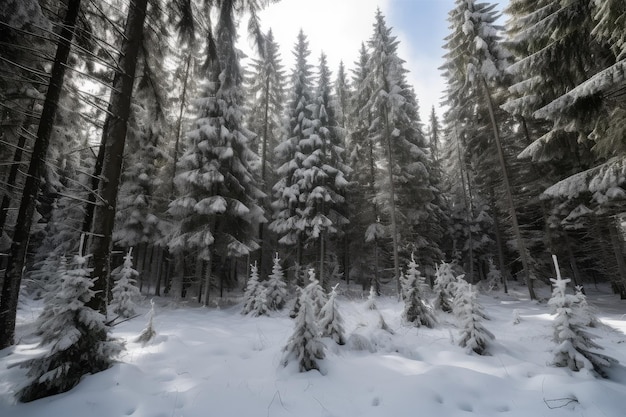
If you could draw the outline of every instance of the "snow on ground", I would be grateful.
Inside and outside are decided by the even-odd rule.
[[[24,336],[18,346],[0,352],[0,416],[24,417],[49,416],[122,417],[224,417],[281,416],[314,417],[423,416],[531,417],[551,416],[622,417],[626,412],[626,304],[606,289],[588,289],[590,304],[595,305],[602,321],[611,327],[592,329],[605,349],[604,353],[619,360],[621,364],[610,371],[611,379],[596,379],[586,371],[575,373],[566,369],[547,366],[551,359],[552,318],[546,304],[528,301],[524,288],[516,288],[509,294],[480,295],[480,300],[491,319],[484,324],[496,337],[491,356],[468,355],[452,341],[459,337],[453,318],[439,314],[440,325],[434,329],[403,327],[400,322],[402,304],[392,297],[381,297],[376,303],[394,335],[376,328],[377,314],[365,308],[365,300],[339,299],[339,307],[351,345],[339,347],[327,338],[326,358],[322,363],[323,375],[316,371],[298,374],[296,365],[280,366],[283,348],[294,327],[286,312],[270,317],[253,318],[240,315],[241,304],[221,309],[186,306],[175,308],[164,299],[158,300],[155,319],[156,339],[144,346],[133,341],[146,325],[147,316],[142,316],[116,326],[114,335],[127,341],[127,348],[117,365],[104,372],[88,376],[70,392],[26,404],[16,404],[13,395],[16,383],[24,380],[25,370],[13,365],[39,352],[35,338]],[[33,301],[24,301],[19,312],[19,333],[26,336],[40,306]],[[513,324],[516,313],[522,319],[518,325]],[[540,294],[547,298],[550,290],[543,288]],[[357,345],[366,350],[354,350]]]

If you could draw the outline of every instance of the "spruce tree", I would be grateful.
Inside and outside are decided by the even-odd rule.
[[[461,294],[455,311],[460,320],[460,337],[458,341],[459,346],[464,347],[468,353],[473,352],[482,355],[486,354],[490,341],[494,339],[494,335],[482,325],[482,321],[486,318],[482,308],[478,301],[476,292],[470,283]]]
[[[132,247],[124,257],[124,262],[118,273],[114,274],[114,283],[112,291],[112,299],[110,305],[114,313],[121,317],[128,318],[132,317],[135,313],[135,303],[141,295],[135,279],[139,274],[133,267]]]
[[[424,299],[424,291],[426,287],[425,281],[417,267],[417,265],[412,255],[407,272],[402,282],[403,286],[402,290],[405,306],[402,315],[403,320],[408,323],[411,323],[417,327],[425,326],[430,328],[434,328],[436,324],[436,319],[431,309],[426,303]]]
[[[307,38],[301,29],[298,35],[297,42],[293,53],[296,60],[291,75],[291,86],[286,107],[284,136],[275,149],[277,181],[273,187],[273,197],[272,201],[273,215],[273,220],[269,225],[270,230],[277,234],[279,243],[288,247],[296,252],[295,263],[302,265],[302,252],[306,237],[304,233],[305,225],[300,216],[304,208],[304,201],[300,198],[301,191],[297,173],[302,171],[303,157],[299,150],[300,141],[308,137],[308,132],[311,127],[311,112],[310,107],[313,103],[312,66],[307,62],[310,52]]]
[[[324,359],[325,355],[324,346],[319,337],[319,329],[316,323],[316,310],[310,297],[310,293],[306,291],[302,291],[299,300],[299,310],[295,319],[295,326],[294,331],[283,350],[284,353],[281,362],[283,366],[287,366],[291,362],[298,362],[298,367],[300,372],[307,372],[314,369],[319,370],[318,360]]]
[[[94,297],[93,281],[89,276],[91,270],[87,267],[88,257],[80,254],[74,257],[71,267],[67,270],[60,269],[57,278],[60,282],[59,291],[49,298],[38,322],[38,328],[42,335],[41,346],[49,349],[44,355],[25,362],[21,365],[29,368],[27,375],[29,379],[28,384],[20,389],[17,395],[20,400],[26,402],[68,391],[80,382],[84,375],[99,372],[112,366],[113,358],[121,352],[123,345],[109,336],[109,329],[105,323],[105,316],[85,305]]]
[[[243,127],[243,104],[242,77],[238,53],[234,45],[236,37],[235,11],[224,5],[216,29],[217,39],[217,57],[211,61],[207,76],[208,82],[203,96],[195,101],[198,111],[198,117],[193,130],[186,135],[187,149],[179,161],[176,181],[179,196],[169,204],[169,212],[177,222],[168,247],[175,252],[197,251],[197,257],[206,263],[204,282],[204,302],[207,303],[211,285],[212,267],[216,257],[222,259],[244,257],[259,247],[255,241],[259,224],[265,220],[258,200],[264,197],[250,165],[259,158],[249,149],[253,133]]]
[[[552,296],[548,302],[555,317],[553,323],[554,333],[553,338],[556,346],[553,352],[554,357],[552,364],[558,367],[567,367],[573,371],[579,371],[584,368],[596,372],[602,376],[606,376],[606,368],[610,367],[618,361],[596,351],[603,348],[592,340],[597,337],[584,329],[586,317],[582,316],[578,296],[566,294],[566,286],[570,279],[562,279],[557,270],[557,279],[551,279],[553,287]]]
[[[250,276],[248,280],[244,294],[244,305],[242,310],[242,314],[249,314],[254,316],[258,316],[267,313],[268,306],[267,293],[265,284],[259,281],[258,268],[256,262],[250,268]]]
[[[337,308],[336,301],[336,295],[337,297],[336,289],[339,284],[336,284],[332,289],[327,302],[322,308],[319,315],[318,324],[322,337],[329,337],[335,341],[339,345],[345,345],[345,332],[343,328],[343,320]]]
[[[452,269],[452,265],[443,261],[437,268],[435,278],[435,284],[433,290],[435,294],[434,309],[449,313],[452,312],[452,301],[453,297],[452,292],[452,287],[456,280]]]
[[[268,307],[273,310],[281,310],[285,305],[287,297],[287,292],[285,280],[278,253],[276,253],[273,262],[272,274],[269,276],[266,284],[267,302]]]

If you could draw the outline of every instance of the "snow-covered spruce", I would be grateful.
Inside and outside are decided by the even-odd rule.
[[[155,313],[154,306],[154,300],[151,300],[151,308],[149,312],[149,318],[148,322],[146,326],[142,331],[136,340],[136,342],[144,344],[144,345],[151,340],[156,336],[156,332],[154,328],[154,317]]]
[[[584,368],[596,373],[604,377],[606,376],[606,369],[616,363],[615,359],[594,351],[603,348],[593,341],[596,336],[585,330],[585,318],[581,313],[581,308],[579,299],[576,295],[566,294],[566,285],[571,279],[563,279],[559,277],[550,280],[554,285],[552,296],[548,303],[552,310],[552,313],[556,315],[553,322],[554,334],[554,341],[557,345],[553,351],[554,356],[552,364],[558,367],[567,367],[573,371],[579,371]]]
[[[496,266],[492,258],[489,258],[488,263],[489,272],[487,273],[486,280],[486,288],[490,291],[496,291],[500,290],[502,283],[502,275],[500,271]]]
[[[112,291],[112,299],[110,305],[114,313],[121,317],[128,318],[134,316],[136,307],[135,300],[139,299],[140,295],[139,288],[135,285],[136,281],[134,277],[140,275],[133,267],[132,248],[130,248],[124,258],[124,262],[120,270],[114,276],[115,282]]]
[[[45,307],[38,321],[38,327],[42,337],[40,346],[49,349],[44,355],[24,362],[21,366],[29,368],[27,375],[30,379],[27,385],[19,389],[17,396],[20,401],[26,402],[67,391],[78,384],[83,375],[99,372],[112,366],[113,358],[119,354],[123,348],[123,344],[109,337],[109,329],[106,325],[104,315],[86,306],[94,295],[93,282],[89,277],[91,271],[86,266],[88,257],[79,255],[74,257],[70,270],[59,270],[59,291],[47,299]]]
[[[318,317],[322,309],[327,302],[328,301],[328,297],[316,277],[315,270],[311,267],[308,272],[309,284],[302,291],[306,294],[306,298],[310,301],[313,308],[314,316]]]
[[[294,331],[283,350],[284,354],[281,362],[283,366],[287,366],[291,362],[297,361],[300,372],[306,372],[315,369],[320,370],[317,361],[325,358],[324,346],[319,337],[319,331],[315,317],[315,309],[307,291],[302,291],[299,300],[299,310],[296,318]]]
[[[481,324],[485,317],[482,305],[479,304],[476,293],[471,285],[467,284],[465,290],[461,294],[462,302],[458,303],[455,312],[460,319],[460,337],[458,341],[459,346],[464,347],[468,353],[474,352],[480,355],[486,354],[490,341],[494,339],[494,335]]]
[[[579,285],[575,287],[576,291],[575,296],[577,300],[578,307],[580,311],[580,315],[582,324],[589,327],[596,327],[601,324],[600,320],[597,318],[593,307],[588,304],[586,296],[583,292],[583,287]]]
[[[413,323],[416,327],[425,326],[431,328],[436,326],[436,320],[430,307],[428,307],[422,297],[422,291],[426,286],[425,281],[417,267],[413,254],[409,263],[407,272],[405,276],[401,278],[403,298],[405,303],[405,307],[402,316],[406,323]]]
[[[281,310],[286,303],[287,293],[286,285],[282,268],[280,264],[280,259],[277,253],[275,254],[273,265],[272,272],[268,279],[266,286],[267,305],[270,310]]]
[[[336,284],[332,289],[328,300],[321,310],[318,323],[322,337],[330,337],[339,345],[345,345],[345,332],[343,326],[343,320],[337,308],[335,300],[336,298],[336,289],[339,284]]]
[[[369,292],[368,298],[365,305],[366,305],[367,309],[372,310],[377,310],[376,297],[377,297],[375,287],[376,286],[372,285]]]
[[[438,264],[436,271],[434,288],[435,298],[433,308],[436,310],[440,310],[448,313],[452,312],[452,301],[453,297],[452,292],[452,287],[456,281],[451,264],[443,262],[439,266]]]
[[[266,289],[264,284],[259,281],[258,268],[257,269],[256,261],[251,267],[250,277],[249,278],[244,295],[244,305],[242,310],[242,314],[248,314],[254,316],[266,315],[268,311]]]

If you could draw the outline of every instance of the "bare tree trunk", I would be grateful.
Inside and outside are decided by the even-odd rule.
[[[49,84],[37,132],[37,137],[32,152],[11,246],[0,299],[0,350],[14,344],[15,324],[19,292],[26,255],[31,226],[36,207],[46,156],[64,82],[64,77],[69,55],[77,17],[80,9],[80,0],[69,0],[66,14],[60,34]]]
[[[120,67],[116,73],[114,78],[109,107],[109,113],[116,116],[108,116],[103,133],[104,153],[103,157],[102,178],[98,188],[99,196],[104,201],[96,206],[94,212],[93,233],[90,251],[93,256],[94,268],[92,274],[94,281],[93,289],[96,294],[88,303],[88,307],[106,314],[106,300],[112,241],[112,233],[114,225],[118,190],[120,180],[130,107],[134,84],[137,59],[142,39],[147,6],[147,0],[136,0],[130,3],[120,57]]]
[[[211,286],[212,266],[212,261],[210,258],[207,262],[205,274],[205,279],[204,302],[204,306],[207,307],[209,306],[209,299]]]
[[[626,262],[624,258],[622,239],[619,234],[618,230],[618,226],[615,219],[611,218],[608,225],[609,232],[611,243],[616,261],[619,275],[617,280],[620,292],[620,299],[626,299]]]
[[[500,139],[498,127],[495,117],[493,102],[489,90],[487,83],[483,76],[482,81],[484,89],[485,98],[487,102],[493,130],[495,143],[497,148],[503,179],[514,233],[516,237],[518,249],[526,277],[526,282],[531,300],[535,300],[536,296],[534,289],[534,279],[530,272],[530,263],[528,259],[528,255],[518,222],[516,211],[510,185],[502,145]]]
[[[8,215],[8,212],[11,201],[10,193],[14,190],[18,190],[17,183],[17,176],[22,160],[23,151],[26,144],[26,135],[22,133],[19,133],[17,146],[15,149],[13,160],[6,182],[8,188],[6,193],[3,196],[0,206],[0,236],[2,236]],[[29,125],[33,123],[33,118],[29,115],[22,125],[22,129],[26,129]],[[35,103],[32,101],[30,112],[32,112]]]
[[[460,144],[460,140],[455,126],[455,132],[457,148],[457,155],[459,163],[463,193],[463,196],[466,208],[466,217],[468,238],[469,272],[468,282],[474,282],[474,266],[473,241],[472,230],[471,226],[474,219],[472,189],[469,180],[469,176],[466,176],[466,172],[461,154]]]

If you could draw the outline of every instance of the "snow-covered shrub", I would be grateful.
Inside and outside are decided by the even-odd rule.
[[[29,383],[18,391],[17,396],[20,400],[26,402],[67,391],[78,384],[83,375],[101,371],[110,367],[114,358],[123,350],[123,344],[109,337],[109,329],[105,322],[105,315],[86,306],[94,295],[93,282],[90,278],[91,269],[86,267],[88,258],[80,254],[74,257],[70,270],[59,270],[59,291],[46,299],[46,304],[38,322],[38,327],[42,337],[41,346],[49,349],[44,355],[24,362],[20,365],[28,368]]]
[[[402,291],[405,304],[404,310],[402,316],[406,323],[412,323],[418,327],[423,325],[432,329],[436,324],[436,320],[430,307],[428,307],[422,297],[422,293],[426,286],[425,281],[417,267],[417,265],[412,254],[406,275],[402,280]]]
[[[298,361],[299,372],[306,372],[315,369],[320,370],[317,361],[325,358],[324,346],[319,337],[319,331],[315,317],[315,310],[309,297],[310,292],[302,291],[299,300],[300,307],[296,318],[294,331],[283,350],[284,354],[281,362],[283,366],[287,366],[291,362]]]
[[[554,334],[553,339],[557,346],[553,351],[554,356],[552,364],[558,367],[567,367],[573,371],[578,371],[584,368],[596,372],[600,375],[606,376],[605,369],[616,363],[615,359],[598,353],[594,351],[603,348],[592,340],[597,337],[585,330],[587,318],[581,314],[580,300],[576,295],[566,294],[566,284],[571,280],[559,277],[551,280],[554,286],[552,296],[548,303],[552,310],[552,313],[556,315],[553,322]]]
[[[115,282],[112,291],[112,299],[110,305],[114,313],[121,317],[128,318],[134,316],[136,307],[135,302],[140,296],[140,291],[136,284],[135,277],[140,274],[133,268],[132,255],[132,247],[124,257],[124,262],[121,269],[114,276]]]
[[[443,261],[439,266],[438,264],[436,271],[434,288],[435,298],[433,308],[445,312],[452,312],[452,287],[456,280],[452,269],[452,265]]]
[[[375,287],[372,285],[369,292],[368,298],[365,305],[366,305],[367,309],[372,310],[377,310],[376,299],[377,295],[376,294]]]
[[[272,273],[268,278],[266,285],[267,305],[271,310],[281,310],[286,303],[287,293],[286,285],[282,268],[280,264],[280,259],[277,252],[273,264]]]
[[[459,346],[465,347],[468,353],[474,352],[480,355],[485,354],[490,341],[494,339],[494,335],[482,325],[485,315],[483,311],[483,307],[479,304],[476,294],[471,285],[468,284],[466,290],[461,294],[462,301],[458,303],[458,310],[455,310],[455,314],[460,318],[460,337],[458,341]]]
[[[335,300],[336,298],[336,287],[340,284],[336,284],[332,289],[328,300],[321,310],[319,320],[319,326],[322,337],[331,337],[338,345],[345,345],[345,339],[343,325],[343,320],[337,308]]]
[[[266,290],[264,285],[259,280],[258,269],[256,263],[251,266],[250,276],[244,294],[244,305],[242,310],[242,314],[249,314],[255,316],[259,316],[267,313],[268,309],[266,304],[267,302]]]
[[[488,263],[488,272],[486,278],[486,282],[485,284],[488,291],[497,291],[501,288],[502,282],[502,275],[500,270],[496,266],[492,258],[489,258]]]
[[[296,295],[293,306],[292,307],[289,313],[289,317],[293,319],[295,319],[297,316],[299,312],[300,306],[300,299],[303,289],[297,285],[296,290]]]
[[[154,300],[150,300],[151,304],[151,308],[149,312],[149,318],[148,322],[146,326],[142,331],[136,340],[136,341],[145,345],[145,344],[151,340],[156,336],[156,332],[154,328],[154,322],[153,324],[155,312],[154,307]]]

